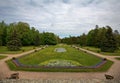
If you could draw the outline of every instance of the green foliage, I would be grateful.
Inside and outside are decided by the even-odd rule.
[[[0,59],[3,59],[7,57],[8,56],[1,56],[0,54]]]
[[[100,28],[97,24],[96,27],[96,28],[89,31],[88,34],[84,35],[86,34],[82,34],[81,36],[75,37],[71,37],[71,36],[67,38],[63,38],[61,41],[63,42],[61,43],[72,44],[78,44],[82,46],[90,46],[97,47],[101,49],[101,51],[106,52],[115,52],[118,48],[119,45],[120,47],[120,35],[118,31],[116,29],[114,33],[113,34],[112,28],[108,26]]]
[[[19,22],[15,24],[15,29],[16,27],[17,32],[19,35],[22,45],[25,46],[31,45],[31,44],[33,41],[32,35],[34,35],[34,32],[33,34],[30,28],[29,24],[23,22]]]
[[[40,37],[40,40],[42,40],[41,44],[44,45],[56,45],[58,43],[58,39],[56,35],[54,33],[44,32],[43,32]]]
[[[96,47],[88,46],[84,46],[86,47],[81,47],[83,48],[91,51],[105,55],[110,56],[120,56],[120,49],[117,49],[114,53],[108,52],[101,52],[101,49]]]
[[[114,33],[113,33],[116,40],[118,46],[120,46],[120,35],[117,29],[116,31],[115,29]]]
[[[8,49],[11,51],[16,51],[20,50],[21,44],[19,41],[15,40],[12,40],[8,42],[7,45]]]
[[[111,27],[107,26],[107,31],[106,31],[104,40],[102,40],[101,51],[106,52],[113,52],[118,49],[117,43],[112,31]]]
[[[94,36],[94,30],[92,30],[90,31],[89,32],[87,36],[87,45],[89,46],[93,46],[95,44],[93,42],[95,34]]]
[[[6,45],[6,41],[7,31],[7,23],[6,25],[4,21],[3,21],[1,22],[0,23],[0,46]]]
[[[86,34],[82,33],[84,34],[80,36],[80,39],[79,44],[82,46],[86,46],[87,44],[87,38]]]
[[[70,37],[66,37],[61,40],[61,43],[65,43],[69,45],[74,44],[80,44],[80,37],[78,36],[79,37],[71,36]]]
[[[12,51],[15,51],[20,50],[21,44],[21,42],[16,31],[17,30],[13,30],[13,32],[11,34],[9,38],[10,38],[8,43],[7,44],[8,49]]]
[[[87,36],[87,44],[88,46],[101,47],[102,41],[104,40],[106,31],[106,28],[102,27],[104,28],[98,28],[98,25],[96,28],[90,31],[89,32]]]
[[[0,45],[1,47],[2,45],[2,40],[1,39],[2,39],[0,35]]]
[[[37,48],[39,47],[29,46],[23,46],[22,45],[21,50],[16,51],[12,51],[8,50],[9,49],[5,46],[0,46],[0,53],[5,54],[16,54],[24,52],[31,50],[33,50],[34,47],[34,49]]]
[[[119,56],[118,58],[115,59],[120,60]]]
[[[17,50],[20,48],[16,48],[20,45],[20,42],[22,46],[27,46],[34,45],[36,46],[49,44],[47,45],[56,45],[59,41],[60,43],[60,40],[58,36],[57,36],[53,33],[45,32],[41,33],[33,27],[30,27],[28,23],[23,22],[13,23],[8,24],[10,25],[5,24],[5,22],[4,21],[0,22],[0,46],[4,46],[8,45],[9,50],[11,47],[11,50]],[[18,37],[13,37],[11,36],[15,33],[12,31],[15,31],[16,33],[17,34],[13,36],[17,36]],[[16,39],[11,39],[13,38],[18,38]],[[18,46],[17,44],[18,42]]]
[[[88,34],[84,34],[84,33],[80,36],[74,37],[76,36],[71,36],[61,39],[53,33],[45,32],[41,33],[33,27],[30,27],[28,23],[22,22],[7,24],[4,21],[0,22],[0,46],[5,46],[8,44],[6,43],[11,44],[12,44],[12,45],[16,43],[17,42],[21,42],[22,47],[23,46],[27,46],[34,45],[36,46],[49,44],[47,45],[55,45],[59,43],[73,44],[78,44],[82,46],[92,46],[96,47],[101,48],[101,51],[112,52],[113,52],[118,48],[116,47],[120,46],[120,35],[118,31],[116,30],[113,32],[108,29],[109,28],[107,27],[112,28],[110,27],[109,26],[100,28],[97,24],[96,27],[96,28],[89,31]],[[11,35],[13,32],[13,30],[16,30],[17,36],[18,36],[17,39],[10,39],[12,38]],[[15,41],[12,40],[17,40]]]
[[[117,50],[118,46],[118,41],[117,43],[116,38],[113,33],[111,27],[107,26],[106,27],[100,28],[95,28],[95,29],[90,31],[87,36],[87,42],[88,46],[91,46],[98,47],[102,50],[100,51],[107,52],[115,52],[113,51]]]
[[[21,41],[22,39],[22,45],[25,46],[31,45],[32,41],[31,35],[29,34],[31,34],[30,31],[25,32],[22,36]]]
[[[38,34],[36,34],[34,40],[34,44],[35,46],[39,46],[40,44],[40,35]]]

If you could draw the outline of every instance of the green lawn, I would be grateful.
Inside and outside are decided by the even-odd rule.
[[[63,46],[57,45],[55,46],[49,46],[49,47],[34,53],[30,54],[28,55],[30,56],[25,56],[21,58],[19,58],[19,60],[22,64],[31,65],[38,65],[44,62],[51,60],[66,60],[75,61],[75,62],[80,64],[84,66],[91,66],[96,64],[101,61],[101,59],[93,55],[85,53],[86,52],[79,51],[67,45],[61,45]],[[69,72],[83,72],[98,71],[105,71],[113,64],[111,63],[113,62],[109,61],[104,65],[100,68],[96,69],[65,69],[67,68],[62,69],[54,68],[51,69],[47,68],[25,68],[17,67],[9,60],[8,62],[7,60],[8,66],[9,64],[10,69],[14,70],[18,70],[33,71],[49,71],[56,72],[54,71]],[[62,47],[66,49],[67,51],[68,52],[59,53],[54,51],[55,48],[60,48],[58,47]]]
[[[105,55],[116,56],[120,56],[120,49],[114,52],[115,53],[105,52],[100,52],[102,51],[98,48],[92,47],[85,46],[87,47],[82,47],[82,48],[95,52]]]
[[[31,50],[35,48],[36,48],[38,47],[30,46],[23,46],[20,51],[10,51],[6,48],[8,47],[2,46],[0,46],[0,54],[14,54],[21,53],[26,51]]]
[[[0,60],[6,57],[8,56],[1,56],[0,54]]]
[[[56,48],[62,47],[58,45],[56,46],[50,46],[47,48],[35,53],[30,54],[29,56],[25,56],[25,57],[19,59],[20,62],[24,64],[28,64],[33,65],[39,64],[45,61],[53,59],[61,59],[65,60],[63,59],[67,60],[71,60],[76,61],[85,66],[95,65],[96,63],[100,62],[101,59],[92,55],[85,53],[81,51],[79,51],[67,45],[65,45],[61,46],[67,50],[67,52],[59,53],[54,51],[55,47]]]

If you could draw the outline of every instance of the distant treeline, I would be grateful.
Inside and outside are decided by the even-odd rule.
[[[108,52],[113,52],[118,49],[118,48],[120,45],[120,35],[118,31],[116,29],[114,32],[110,26],[102,27],[101,28],[97,25],[96,24],[96,28],[92,30],[89,31],[88,34],[83,33],[81,36],[77,36],[77,37],[72,36],[65,38],[64,37],[61,41],[62,43],[71,44],[78,44],[82,46],[92,46],[97,47],[101,49],[101,51]]]
[[[120,45],[120,35],[118,31],[116,29],[114,32],[110,26],[103,27],[99,27],[97,24],[95,29],[89,31],[88,34],[83,33],[81,36],[76,36],[78,37],[72,36],[61,39],[56,35],[53,33],[47,32],[43,32],[41,33],[33,27],[30,27],[28,23],[22,22],[6,24],[3,20],[1,23],[0,21],[0,46],[7,46],[9,50],[20,50],[20,47],[23,46],[28,46],[33,45],[37,46],[42,45],[55,45],[59,43],[73,44],[77,44],[83,46],[92,46],[97,47],[101,49],[101,51],[109,52],[113,52],[118,49],[118,48]]]
[[[40,32],[33,27],[30,27],[28,23],[23,22],[13,23],[7,24],[3,21],[1,22],[0,23],[0,46],[6,46],[11,50],[19,50],[21,46],[28,46],[33,45],[37,46],[42,45],[56,45],[59,41],[59,37],[53,33],[47,32],[40,33]]]

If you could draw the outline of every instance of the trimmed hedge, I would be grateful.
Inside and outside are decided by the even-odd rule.
[[[46,66],[32,65],[27,65],[20,63],[18,59],[17,58],[13,58],[15,59],[12,59],[12,62],[18,67],[31,68],[66,68],[79,69],[80,68],[81,69],[85,69],[90,68],[95,69],[100,67],[106,63],[108,61],[106,59],[102,59],[101,62],[97,63],[96,65],[90,66],[74,66],[76,67],[70,66],[54,66],[56,67],[50,66]]]

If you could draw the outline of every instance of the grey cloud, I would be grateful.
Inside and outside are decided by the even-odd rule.
[[[1,0],[0,3],[0,20],[4,20],[8,22],[8,23],[13,22],[24,21],[30,23],[31,26],[34,26],[41,31],[48,31],[53,32],[60,35],[62,37],[72,35],[79,35],[83,33],[86,33],[91,29],[97,24],[101,26],[111,25],[114,30],[117,29],[120,31],[120,22],[120,14],[119,7],[120,9],[120,4],[119,0]]]

